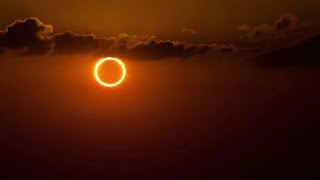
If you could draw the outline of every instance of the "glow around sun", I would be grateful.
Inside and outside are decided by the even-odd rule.
[[[96,64],[94,70],[94,75],[97,82],[103,86],[108,87],[113,87],[117,86],[122,83],[125,78],[126,74],[126,69],[124,63],[119,59],[111,57],[107,57],[107,58],[100,59]],[[116,62],[120,66],[122,70],[122,74],[121,78],[117,81],[113,83],[107,83],[101,80],[99,76],[99,69],[102,64],[107,61],[112,61]]]

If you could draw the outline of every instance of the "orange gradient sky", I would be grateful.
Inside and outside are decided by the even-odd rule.
[[[272,22],[279,17],[282,13],[289,12],[296,14],[302,22],[312,22],[318,29],[320,25],[319,20],[312,17],[318,16],[318,10],[320,6],[320,2],[316,0],[293,1],[291,0],[248,0],[244,1],[232,0],[193,0],[189,1],[175,0],[152,1],[146,0],[140,0],[136,1],[130,0],[119,1],[113,0],[106,1],[102,0],[87,1],[71,0],[67,1],[61,0],[49,1],[35,0],[33,1],[25,0],[0,1],[0,10],[3,14],[1,18],[0,25],[2,29],[15,20],[35,16],[47,23],[52,23],[58,33],[59,32],[70,30],[81,33],[95,33],[101,36],[115,35],[121,32],[140,35],[153,34],[165,39],[188,39],[195,40],[192,35],[181,33],[181,28],[191,28],[196,30],[197,34],[196,40],[205,41],[209,40],[213,41],[230,40],[238,39],[237,28],[244,24],[256,24]]]
[[[318,161],[320,105],[319,60],[320,35],[319,0],[89,0],[0,0],[0,164],[1,170],[0,179],[148,179],[260,179],[264,177],[268,179],[309,179],[318,174]],[[126,65],[126,77],[119,86],[107,88],[99,84],[94,75],[94,69],[97,62],[103,57],[117,57]],[[122,73],[117,63],[107,62],[100,67],[99,74],[104,81],[110,82],[118,80]]]

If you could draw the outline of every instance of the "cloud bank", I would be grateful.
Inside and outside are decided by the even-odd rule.
[[[94,34],[80,34],[70,31],[59,33],[55,33],[52,25],[43,23],[37,18],[33,17],[15,21],[0,32],[0,56],[9,52],[21,55],[56,55],[91,54],[95,56],[115,56],[123,58],[153,60],[173,58],[188,58],[201,55],[230,54],[237,52],[242,52],[237,55],[250,54],[257,54],[257,64],[264,65],[278,65],[307,64],[318,64],[319,54],[319,35],[314,35],[307,38],[299,34],[307,35],[306,31],[298,22],[298,18],[293,14],[287,14],[282,15],[271,24],[262,24],[253,26],[247,25],[240,26],[238,30],[244,33],[242,37],[247,42],[239,48],[232,44],[219,44],[215,43],[207,44],[192,43],[183,41],[167,40],[162,40],[153,35],[142,36],[132,35],[121,33],[117,36],[103,37],[98,37]],[[182,32],[194,34],[197,33],[193,29],[183,28]],[[304,40],[296,41],[297,37]],[[300,31],[300,34],[294,33]]]
[[[38,18],[32,17],[24,20],[17,20],[7,27],[4,31],[0,31],[0,54],[3,54],[7,51],[13,51],[23,55],[42,55],[71,54],[90,53],[99,56],[107,56],[114,55],[132,58],[147,59],[182,58],[186,58],[199,55],[204,55],[211,51],[215,52],[232,53],[235,49],[234,45],[200,44],[194,44],[180,41],[168,40],[161,40],[154,36],[147,36],[139,37],[135,35],[129,35],[125,33],[122,33],[114,37],[98,37],[94,34],[83,35],[71,31],[60,33],[54,33],[52,25],[43,23]],[[194,32],[187,29],[185,31]]]
[[[285,38],[287,34],[291,31],[295,30],[297,27],[297,23],[298,17],[293,14],[287,13],[282,15],[272,24],[262,24],[253,26],[249,25],[243,25],[239,27],[238,26],[238,30],[244,32],[244,34],[242,38],[252,43],[260,42],[270,40],[275,40],[283,38]]]

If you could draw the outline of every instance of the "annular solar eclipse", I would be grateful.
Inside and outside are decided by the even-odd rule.
[[[96,64],[94,70],[94,75],[97,82],[103,86],[108,87],[113,87],[117,86],[122,83],[125,78],[126,74],[126,69],[124,63],[119,59],[111,57],[107,57],[107,58],[100,59]],[[117,63],[121,68],[122,70],[122,74],[119,80],[113,83],[107,83],[102,80],[101,79],[99,75],[99,69],[102,64],[107,61],[113,61]]]

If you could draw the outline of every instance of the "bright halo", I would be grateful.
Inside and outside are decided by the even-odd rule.
[[[94,71],[94,75],[96,79],[98,82],[99,83],[104,86],[109,87],[113,87],[119,85],[124,79],[126,75],[126,70],[125,66],[122,61],[116,58],[110,57],[106,57],[108,58],[104,58],[98,61],[95,66]],[[120,79],[116,82],[111,84],[110,83],[106,83],[104,82],[100,79],[98,71],[99,71],[99,67],[106,61],[113,61],[119,64],[122,70],[122,75]]]

